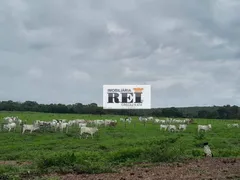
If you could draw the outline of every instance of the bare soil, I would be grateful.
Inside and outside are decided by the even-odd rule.
[[[57,174],[47,175],[44,177],[57,177],[63,180],[142,180],[203,180],[240,180],[240,158],[203,158],[205,159],[193,160],[187,161],[183,163],[164,163],[159,165],[147,164],[139,164],[132,167],[127,167],[119,169],[119,173],[88,174],[73,174],[61,175]],[[31,164],[31,162],[2,161],[0,161],[0,164],[18,165],[24,165]]]
[[[90,174],[75,174],[59,175],[57,176],[63,180],[142,180],[187,180],[202,180],[206,179],[211,180],[225,180],[229,179],[234,180],[240,180],[240,158],[236,159],[224,158],[219,159],[213,158],[206,158],[199,160],[192,160],[187,162],[181,163],[167,164],[163,164],[155,166],[146,165],[137,165],[133,167],[129,168],[122,168],[119,173]]]

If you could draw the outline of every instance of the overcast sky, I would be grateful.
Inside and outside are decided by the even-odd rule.
[[[72,103],[81,102],[85,104],[95,102],[102,106],[102,85],[107,84],[152,84],[152,107],[209,105],[240,104],[240,16],[240,0],[91,0],[0,0],[0,100],[10,100],[19,101],[32,100],[41,103]]]

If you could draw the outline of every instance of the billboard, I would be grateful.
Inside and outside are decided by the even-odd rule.
[[[103,109],[151,109],[151,86],[149,85],[103,85]]]

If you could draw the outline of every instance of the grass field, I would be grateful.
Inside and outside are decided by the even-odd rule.
[[[23,161],[33,163],[29,165],[16,166],[0,164],[0,175],[4,176],[19,177],[37,175],[44,173],[60,172],[65,173],[73,172],[82,173],[92,173],[109,172],[114,171],[114,168],[119,166],[128,165],[139,162],[163,162],[180,161],[186,158],[198,158],[202,157],[203,153],[202,143],[207,141],[215,157],[240,157],[240,128],[227,128],[226,124],[235,122],[239,123],[239,120],[220,120],[194,119],[194,123],[189,125],[185,132],[178,132],[172,133],[159,130],[159,124],[154,124],[150,122],[145,126],[138,121],[138,117],[132,117],[134,121],[130,124],[126,124],[119,122],[115,128],[111,127],[100,127],[98,132],[94,138],[82,139],[79,138],[79,128],[70,128],[68,133],[54,132],[34,132],[30,135],[28,131],[22,135],[19,128],[14,132],[0,132],[0,161]],[[120,116],[102,116],[86,115],[64,114],[51,114],[28,112],[0,112],[0,119],[7,116],[17,116],[21,119],[31,123],[35,120],[44,120],[49,121],[53,119],[84,119],[88,120],[101,119],[114,119],[119,120]],[[208,124],[212,124],[212,131],[205,133],[197,134],[197,124]]]

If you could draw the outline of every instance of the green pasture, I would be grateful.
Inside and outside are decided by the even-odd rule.
[[[32,165],[18,167],[0,164],[0,175],[13,176],[19,177],[31,169],[31,173],[39,174],[51,172],[60,172],[97,173],[114,171],[115,167],[123,165],[130,165],[137,162],[167,162],[183,160],[187,158],[202,158],[203,154],[203,150],[202,143],[208,142],[211,149],[215,157],[240,157],[240,128],[228,128],[226,124],[231,123],[239,123],[239,120],[222,120],[200,119],[194,119],[194,123],[189,125],[186,131],[173,133],[166,131],[160,131],[159,124],[155,124],[151,122],[144,124],[139,122],[137,117],[132,117],[133,120],[131,124],[119,122],[116,127],[100,127],[98,132],[93,139],[80,139],[78,127],[69,128],[69,132],[37,131],[30,134],[26,131],[22,136],[20,127],[14,132],[0,131],[0,161],[29,161],[33,163]],[[36,120],[41,120],[50,121],[53,119],[66,119],[70,120],[77,119],[95,120],[100,119],[114,119],[119,120],[121,116],[107,115],[102,116],[71,114],[55,114],[28,112],[0,112],[0,121],[7,116],[17,116],[21,119],[29,124]],[[212,124],[212,130],[208,132],[197,134],[197,124]],[[157,118],[161,120],[167,118]]]

